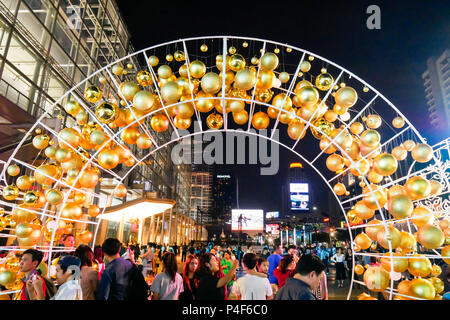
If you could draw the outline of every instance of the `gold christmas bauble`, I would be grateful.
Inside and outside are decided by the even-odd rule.
[[[252,120],[252,124],[255,129],[260,130],[266,129],[269,125],[270,124],[270,120],[269,116],[265,113],[261,111],[254,114]]]
[[[206,52],[208,49],[208,48],[206,44],[202,44],[200,47],[200,49],[202,52]]]
[[[392,174],[396,171],[398,167],[398,163],[397,161],[391,154],[387,153],[383,153],[374,158],[373,167],[376,173],[377,173],[383,176],[387,176]]]
[[[181,118],[186,118],[184,119],[191,118],[194,114],[195,113],[193,104],[190,102],[185,102],[187,103],[183,103],[176,106],[176,114]]]
[[[92,241],[93,237],[93,234],[89,231],[87,230],[85,230],[79,234],[77,238],[81,244],[88,244]]]
[[[42,165],[37,168],[34,173],[34,177],[36,182],[41,185],[44,185],[49,186],[61,178],[62,172],[61,168],[54,164],[45,164],[47,165]]]
[[[75,116],[84,109],[82,109],[82,108],[77,101],[71,100],[70,100],[65,104],[64,108],[66,112],[73,116]]]
[[[437,295],[438,294],[444,291],[445,287],[444,283],[440,278],[436,277],[433,277],[428,279],[432,284],[436,290]]]
[[[395,118],[392,121],[392,123],[393,127],[398,128],[398,129],[403,127],[405,124],[405,120],[401,117],[399,116]]]
[[[356,103],[358,99],[358,95],[355,89],[346,86],[346,87],[341,88],[337,91],[336,92],[334,97],[337,105],[341,106],[347,109],[351,107]]]
[[[86,112],[83,111],[79,112],[76,116],[76,118],[77,124],[81,125],[85,125],[87,123],[88,119],[88,114]]]
[[[375,219],[373,219],[367,223],[367,225],[365,228],[365,232],[369,237],[371,240],[376,241],[377,241],[377,236],[378,232],[382,229],[384,229],[384,226],[382,225],[382,221]]]
[[[96,107],[95,112],[97,118],[100,122],[105,124],[109,124],[113,122],[117,119],[119,113],[119,109],[117,105],[113,103],[109,102],[105,102]]]
[[[317,88],[322,91],[328,91],[331,87],[334,81],[333,77],[328,73],[322,73],[316,77],[315,83]]]
[[[345,195],[346,190],[347,192],[345,185],[342,183],[338,183],[334,185],[333,189],[335,193],[339,196],[341,196]]]
[[[408,260],[409,265],[408,270],[408,272],[414,276],[419,277],[426,277],[430,274],[431,274],[432,269],[432,265],[429,259],[428,258],[418,254],[412,254]]]
[[[2,195],[5,200],[12,201],[16,199],[19,195],[19,190],[15,185],[12,185],[5,187],[2,192]]]
[[[398,160],[400,161],[406,159],[408,154],[406,149],[401,145],[396,147],[392,149],[392,155]]]
[[[178,115],[174,117],[174,124],[178,129],[183,130],[187,129],[190,127],[191,123],[191,118],[183,118]]]
[[[409,253],[417,251],[417,242],[414,236],[411,234],[410,233],[401,231],[401,238],[400,247],[404,253]]]
[[[130,144],[135,144],[140,134],[140,132],[138,128],[132,127],[128,127],[124,129],[121,134],[121,138],[125,143]]]
[[[183,51],[178,50],[173,54],[173,58],[174,57],[176,61],[180,62],[185,60],[185,55]]]
[[[148,63],[151,65],[149,66],[156,67],[159,63],[159,58],[157,56],[151,55],[153,56],[148,57]]]
[[[91,204],[90,206],[89,204],[88,211],[88,215],[94,218],[98,216],[100,213],[100,209],[97,205]]]
[[[337,116],[339,116],[332,110],[327,110],[325,114],[324,115],[325,120],[326,120],[331,123],[337,120]]]
[[[8,175],[12,176],[16,176],[20,174],[20,167],[18,165],[12,164],[14,165],[9,165],[7,169],[7,171]]]
[[[90,142],[95,145],[103,145],[105,142],[107,138],[105,134],[102,130],[96,130],[90,134],[89,139]]]
[[[269,70],[271,71],[277,68],[279,63],[279,60],[277,55],[273,53],[267,52],[261,58],[260,64],[261,62],[261,68],[264,70]]]
[[[239,54],[233,54],[230,58],[228,62],[228,65],[231,70],[235,72],[236,72],[245,68],[246,64],[246,62],[243,56]]]
[[[134,95],[133,100],[133,106],[138,110],[144,112],[148,112],[152,109],[154,102],[154,97],[152,93],[148,91],[144,90],[141,90]]]
[[[143,149],[147,149],[151,147],[152,143],[151,139],[150,138],[146,133],[141,133],[143,134],[140,134],[136,141],[136,144],[138,148]]]
[[[413,217],[412,221],[415,226],[420,227],[424,226],[428,224],[433,224],[435,218],[433,213],[431,210],[426,207],[422,206],[417,206],[419,207],[414,208],[412,216],[414,216]]]
[[[229,111],[233,112],[233,113],[237,112],[236,113],[241,111],[245,109],[245,103],[244,101],[236,100],[230,100],[232,101],[227,101],[229,102],[228,107]]]
[[[198,79],[203,77],[204,76],[206,72],[206,68],[205,64],[202,61],[196,60],[192,62],[191,62],[189,66],[189,69],[191,77],[198,78]]]
[[[124,70],[123,66],[119,63],[117,63],[113,65],[111,69],[112,73],[118,76],[122,75],[122,74]]]
[[[407,193],[410,197],[412,200],[416,200],[424,198],[430,195],[431,191],[431,186],[430,182],[426,179],[422,177],[418,176],[414,176],[414,177],[409,178],[405,184],[405,188]]]
[[[201,86],[202,90],[206,93],[214,94],[218,92],[220,90],[222,83],[221,83],[219,75],[213,72],[207,72],[202,78],[201,82]]]
[[[195,97],[196,99],[194,103],[196,109],[201,112],[205,112],[205,113],[210,111],[214,108],[214,104],[215,104],[213,99],[204,99],[205,98],[210,98],[214,96],[211,94],[206,93],[202,91],[199,91]],[[199,99],[199,98],[203,98],[203,99]]]
[[[379,145],[381,138],[379,133],[375,130],[365,130],[361,135],[360,139],[363,144],[371,148],[373,148]]]
[[[164,79],[168,79],[173,75],[172,70],[169,65],[161,65],[158,69],[157,71],[158,75],[159,78]]]
[[[114,150],[110,149],[103,149],[98,155],[98,162],[101,167],[105,169],[110,169],[108,170],[115,168],[119,163],[119,155]]]
[[[427,224],[419,228],[417,232],[418,242],[424,247],[428,249],[436,249],[440,247],[444,244],[445,239],[444,234],[440,228],[436,226]]]
[[[311,130],[312,135],[316,138],[320,140],[324,137],[324,134],[329,137],[331,136],[333,131],[335,128],[333,124],[322,118],[321,118],[317,120],[316,120],[312,123]],[[317,131],[320,130],[321,132]],[[343,135],[344,134],[340,135],[343,136]]]
[[[374,216],[375,212],[374,210],[366,206],[366,205],[363,200],[356,202],[354,210],[357,216],[364,220],[370,219]]]
[[[76,130],[72,128],[64,128],[59,132],[58,137],[58,143],[61,148],[68,148],[70,149],[69,145],[73,147],[76,150],[81,143],[82,139],[80,133]]]
[[[382,121],[381,117],[375,114],[372,114],[368,116],[366,122],[367,127],[368,127],[371,129],[376,129],[380,127],[382,123]]]
[[[357,275],[361,275],[363,274],[365,270],[363,266],[359,264],[357,264],[354,269],[354,271]]]
[[[317,89],[311,86],[303,86],[305,87],[301,87],[297,92],[296,90],[296,95],[298,99],[301,106],[304,107],[309,107],[313,106],[318,102],[319,98],[319,93]]]
[[[441,253],[442,259],[448,264],[450,264],[450,245],[446,245],[446,246],[442,248]]]
[[[243,125],[243,124],[247,123],[248,119],[248,113],[245,109],[239,112],[234,112],[233,115],[233,119],[235,123],[239,125]]]
[[[233,55],[234,54],[236,53],[236,48],[233,46],[232,46],[228,48],[228,52]]]
[[[165,115],[159,114],[155,114],[151,119],[151,128],[157,132],[162,132],[168,129],[169,125],[169,121],[168,119]]]
[[[337,154],[332,154],[327,158],[326,163],[327,168],[331,171],[333,171],[335,172],[343,169],[344,167],[344,161],[343,157]]]
[[[254,87],[256,80],[256,75],[253,71],[248,68],[244,68],[244,69],[238,71],[235,75],[234,82],[234,86],[239,89],[244,90],[248,90]]]
[[[223,55],[217,55],[216,58],[216,66],[219,70],[219,71],[223,72],[223,68],[222,64],[223,60]],[[229,66],[229,62],[230,56],[226,55],[225,71],[227,71],[231,68]]]
[[[161,89],[161,96],[166,103],[170,104],[178,102],[181,97],[183,92],[183,88],[179,86],[177,82],[173,81],[171,81],[164,84]]]
[[[379,209],[378,205],[378,203],[381,208],[383,208],[387,201],[387,192],[383,189],[376,191],[374,191],[378,189],[378,185],[370,184],[370,189],[369,186],[368,186],[363,189],[363,196],[364,194],[363,200],[368,207],[374,210],[375,210]],[[373,195],[371,191],[369,190],[372,190],[374,194]]]
[[[433,155],[433,150],[429,145],[424,143],[419,143],[421,144],[416,144],[413,148],[411,152],[411,155],[414,160],[420,163],[424,163],[428,162],[432,159]]]
[[[92,86],[94,85],[87,87],[84,92],[84,96],[86,100],[92,103],[97,103],[102,98],[103,94],[101,90],[96,86]],[[78,112],[74,115],[76,116],[76,115]]]
[[[40,150],[42,150],[46,148],[49,144],[50,139],[48,135],[44,134],[40,134],[40,135],[35,136],[32,141],[33,146],[37,149]]]
[[[308,72],[310,70],[311,66],[310,62],[306,61],[302,61],[300,65],[300,70],[304,73]]]
[[[127,188],[122,184],[121,184],[115,189],[114,194],[115,196],[121,198],[126,196],[127,194]]]
[[[392,248],[393,249],[394,249],[400,246],[401,240],[401,235],[400,231],[396,228],[390,225],[386,228],[388,229],[387,233],[384,227],[379,230],[377,234],[377,242],[385,249],[389,249],[389,240],[390,240]]]
[[[385,253],[381,259],[381,265],[384,270],[388,272],[391,272],[391,267],[393,267],[393,271],[396,272],[405,272],[408,268],[408,259],[404,258],[394,258],[397,257],[403,257],[404,255],[400,253],[392,253],[393,257],[391,261],[391,255],[389,252]]]
[[[151,75],[150,72],[146,71],[147,70],[143,70],[137,73],[136,80],[141,86],[145,87],[149,86],[153,84],[153,80]]]
[[[431,187],[431,191],[430,195],[437,195],[441,194],[443,190],[443,186],[439,181],[433,180],[429,180]]]
[[[0,272],[0,285],[7,287],[8,287],[14,283],[16,279],[16,273],[9,270],[3,270],[1,271]]]
[[[332,145],[330,140],[325,137],[321,139],[319,145],[320,149],[324,151],[324,153],[328,154],[332,154],[332,153],[336,152],[336,148]]]
[[[407,195],[398,195],[389,199],[388,204],[388,211],[397,219],[403,219],[411,216],[412,213],[414,208],[413,202],[411,200]]]
[[[355,242],[360,248],[364,250],[369,249],[372,243],[372,241],[365,233],[361,233],[357,235],[354,240]]]
[[[207,124],[210,129],[220,129],[223,125],[223,118],[221,114],[219,114],[213,113],[208,116],[206,120]]]
[[[414,147],[416,143],[412,140],[407,140],[403,142],[403,147],[408,151],[412,151],[412,150]]]
[[[50,189],[45,192],[45,198],[50,205],[58,205],[62,203],[64,198],[62,192],[56,189]]]
[[[290,77],[289,73],[285,72],[281,72],[278,77],[282,84],[283,83],[287,83],[289,81]]]
[[[259,74],[257,83],[256,84],[257,88],[261,89],[262,90],[266,90],[272,88],[274,83],[275,77],[276,77],[273,71],[269,70],[261,70]]]
[[[389,273],[385,271],[382,267],[370,267],[365,271],[364,276],[364,282],[369,290],[377,292],[382,292],[388,288],[390,281],[389,277]]]
[[[31,177],[24,175],[19,177],[18,177],[16,181],[16,185],[22,192],[31,188],[33,182]]]
[[[46,156],[51,159],[55,159],[55,155],[57,150],[56,148],[52,146],[48,146],[44,151],[45,156]]]
[[[297,119],[295,119],[289,123],[287,131],[289,137],[294,140],[302,139],[305,135],[306,134],[305,125]]]
[[[434,299],[436,295],[436,290],[432,283],[429,281],[425,279],[417,278],[419,279],[415,279],[411,280],[409,287],[409,291],[412,296],[423,299],[430,300],[434,300]]]
[[[364,129],[364,127],[362,123],[358,122],[353,122],[350,127],[350,130],[352,134],[358,135],[362,133]]]

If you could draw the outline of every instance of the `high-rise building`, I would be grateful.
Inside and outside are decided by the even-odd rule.
[[[231,232],[231,211],[233,208],[237,208],[236,193],[236,181],[234,177],[230,174],[216,173],[213,180],[213,204],[212,217],[216,223],[215,223],[217,231],[210,228],[211,232],[220,233],[223,227],[224,232],[228,234]]]
[[[430,124],[437,130],[449,130],[450,126],[450,50],[447,48],[439,58],[432,57],[427,60],[427,70],[422,75],[424,82],[425,91],[429,114]]]
[[[204,224],[208,224],[212,222],[211,217],[211,212],[213,203],[212,198],[212,191],[213,177],[212,172],[204,171],[193,171],[191,175],[191,186],[190,209],[190,218],[194,219],[197,222]]]

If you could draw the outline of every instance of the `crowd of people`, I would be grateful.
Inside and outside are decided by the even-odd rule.
[[[271,248],[265,247],[256,253],[252,245],[244,252],[241,247],[234,246],[222,247],[217,245],[179,246],[163,246],[150,243],[144,246],[134,245],[124,245],[117,239],[109,238],[92,250],[89,246],[83,245],[73,248],[75,238],[68,234],[63,240],[65,251],[57,251],[52,279],[48,279],[40,267],[47,254],[35,249],[28,249],[21,254],[20,271],[25,275],[22,279],[23,286],[16,298],[22,300],[177,300],[185,301],[200,300],[225,300],[229,299],[246,300],[328,300],[327,277],[330,265],[336,266],[335,276],[337,287],[343,287],[345,279],[351,279],[353,257],[350,249],[330,247],[326,244],[319,244],[315,248],[291,245],[285,248],[278,246]],[[368,261],[356,261],[356,263],[374,265],[379,262],[370,256]],[[181,273],[178,266],[182,266]]]

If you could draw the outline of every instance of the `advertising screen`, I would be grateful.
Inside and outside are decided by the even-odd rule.
[[[309,210],[309,187],[307,183],[290,183],[290,194],[291,210]]]
[[[232,231],[238,231],[242,230],[243,232],[247,231],[251,231],[264,232],[264,215],[263,210],[256,209],[252,210],[244,209],[232,209]],[[241,225],[241,230],[240,228]]]
[[[273,211],[271,212],[266,212],[266,219],[270,219],[279,218],[279,212],[277,211]]]
[[[279,224],[266,224],[266,233],[276,236],[280,234]]]

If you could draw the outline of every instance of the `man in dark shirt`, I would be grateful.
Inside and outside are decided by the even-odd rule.
[[[132,275],[133,263],[129,260],[120,257],[121,244],[119,240],[112,238],[107,238],[102,246],[104,256],[104,260],[107,264],[105,270],[102,272],[98,289],[96,296],[96,300],[123,300],[127,299]]]
[[[320,258],[312,254],[304,254],[299,260],[296,266],[294,277],[287,279],[283,287],[280,289],[275,297],[275,300],[316,300],[316,298],[312,292],[318,287],[322,277],[325,276],[324,270],[326,269]]]

